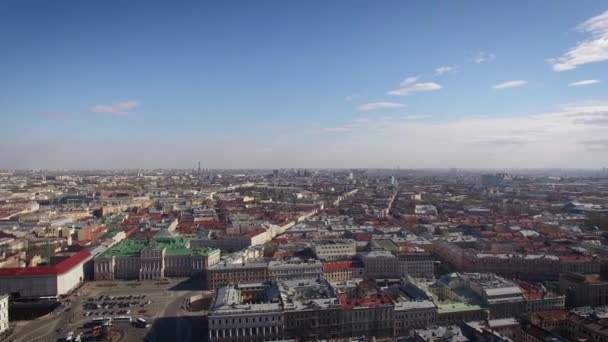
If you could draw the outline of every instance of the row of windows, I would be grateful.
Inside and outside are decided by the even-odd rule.
[[[265,316],[261,317],[253,317],[249,318],[247,317],[243,318],[221,319],[213,319],[211,320],[211,324],[228,324],[245,323],[268,322],[278,322],[282,321],[282,317],[280,316]]]
[[[276,334],[280,333],[279,327],[258,327],[254,328],[240,328],[218,329],[213,329],[209,330],[210,338],[221,337],[246,336],[256,336],[268,334]]]
[[[410,314],[406,313],[402,315],[397,316],[397,319],[408,319],[427,318],[431,318],[435,315],[434,314],[429,312],[430,313],[426,313]]]

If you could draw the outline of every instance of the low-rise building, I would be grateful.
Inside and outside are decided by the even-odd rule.
[[[484,304],[488,307],[492,318],[502,318],[515,316],[525,311],[525,301],[522,289],[516,284],[503,278],[492,274],[466,273],[461,275],[463,281],[463,285],[470,289],[483,300]]]
[[[268,275],[271,280],[287,280],[291,279],[318,278],[323,275],[323,264],[318,260],[312,259],[304,261],[296,259],[285,261],[270,261],[268,265]]]
[[[414,278],[428,278],[426,279],[434,278],[434,260],[430,253],[418,249],[405,252],[398,253],[399,267],[399,272],[402,277],[408,275]]]
[[[216,289],[220,287],[233,284],[256,283],[261,283],[269,280],[268,267],[268,261],[252,261],[250,262],[237,264],[219,263],[211,267],[207,271],[207,285],[209,289]]]
[[[424,295],[419,297],[416,293],[424,293],[419,291],[412,291],[411,285],[395,285],[384,290],[394,302],[394,336],[408,336],[413,329],[421,329],[435,324],[437,319],[437,307],[429,298]]]
[[[505,318],[501,319],[495,319],[486,321],[470,322],[466,322],[460,325],[463,333],[470,341],[480,341],[511,342],[515,340],[521,328],[519,321],[514,318]]]
[[[464,321],[475,321],[486,320],[489,318],[489,314],[488,310],[480,306],[461,302],[446,302],[437,304],[437,323],[443,325],[455,324]]]
[[[566,296],[566,305],[569,307],[592,306],[597,306],[608,305],[608,281],[601,279],[599,275],[595,274],[564,273],[559,276],[559,291]]]
[[[365,335],[379,337],[386,337],[393,336],[394,324],[394,308],[393,303],[389,296],[375,287],[371,282],[362,282],[356,286],[349,288],[338,294],[342,311],[342,332],[343,336],[360,336]]]
[[[549,341],[554,342],[566,342],[571,341],[540,327],[529,322],[526,322],[521,325],[521,328],[518,332],[515,341],[528,342],[545,342]]]
[[[399,271],[399,261],[395,255],[387,251],[377,250],[378,251],[373,251],[362,253],[360,257],[364,266],[364,273],[366,277],[375,278],[397,278],[400,276]]]
[[[342,261],[340,262],[328,262],[323,265],[324,276],[328,281],[333,282],[341,282],[350,280],[358,278],[363,278],[364,274],[364,270],[363,266],[357,263],[350,261]]]
[[[231,341],[258,341],[279,340],[283,337],[284,317],[278,289],[274,284],[261,284],[250,291],[246,295],[239,285],[221,286],[215,293],[208,317],[208,337],[210,342]]]
[[[570,311],[566,317],[564,328],[560,334],[572,341],[584,341],[599,342],[608,341],[608,306],[602,306],[593,308],[589,307],[582,307]]]
[[[152,240],[132,239],[123,240],[107,250],[95,259],[94,264],[95,280],[129,279],[158,279],[166,277],[177,277],[190,276],[204,271],[220,261],[220,250],[210,248],[190,248],[189,239],[184,238],[167,231],[160,231]]]
[[[353,256],[357,253],[355,240],[346,239],[344,240],[322,240],[313,242],[312,250],[316,257],[321,260],[328,261],[338,260],[342,259],[346,259]]]
[[[53,265],[30,267],[0,268],[0,293],[4,293],[17,297],[53,297],[63,295],[68,293],[82,283],[85,278],[85,266],[92,256],[88,251],[80,251],[68,257]]]
[[[284,321],[284,337],[289,338],[307,340],[318,340],[335,338],[341,336],[341,306],[333,288],[326,280],[320,279],[309,279],[305,280],[295,280],[279,281],[278,284],[281,295],[281,300],[283,305]]]
[[[560,310],[554,310],[531,312],[528,316],[528,318],[531,323],[540,327],[541,328],[552,332],[553,331],[560,330],[564,327],[566,318],[568,313],[564,308]]]
[[[447,326],[434,326],[426,328],[420,329],[415,330],[414,335],[414,340],[420,342],[441,342],[445,341],[456,342],[463,342],[470,341],[470,339],[466,337],[460,327],[456,325],[449,325]]]

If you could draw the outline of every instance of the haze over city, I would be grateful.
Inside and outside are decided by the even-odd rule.
[[[603,1],[434,2],[430,1],[190,2],[180,4],[144,1],[6,1],[0,5],[0,37],[4,48],[0,58],[0,113],[3,121],[0,138],[0,169],[59,168],[193,168],[199,159],[207,168],[354,168],[545,168],[600,168],[608,163],[608,86],[608,5]]]

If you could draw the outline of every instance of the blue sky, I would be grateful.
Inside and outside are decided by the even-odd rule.
[[[0,168],[101,168],[194,167],[199,159],[205,167],[600,167],[608,163],[608,1],[512,1],[489,4],[485,1],[225,1],[221,2],[85,1],[50,1],[10,0],[0,3],[0,114],[3,123],[0,138]]]

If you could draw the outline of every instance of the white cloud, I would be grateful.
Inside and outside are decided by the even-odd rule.
[[[502,167],[516,168],[523,167],[599,167],[608,146],[603,137],[608,135],[608,103],[588,103],[561,106],[557,110],[529,115],[471,117],[443,120],[412,120],[411,116],[388,118],[373,117],[350,121],[340,126],[342,134],[328,134],[319,139],[324,151],[317,157],[341,165],[356,166],[356,165],[393,167],[397,165],[422,168],[429,167],[463,167],[467,168]],[[417,146],[421,148],[403,149],[403,146]]]
[[[409,95],[416,92],[422,92],[433,91],[438,90],[442,88],[439,84],[432,82],[428,82],[424,83],[412,83],[403,87],[403,83],[401,88],[387,92],[391,95],[402,96]]]
[[[437,75],[441,75],[455,71],[456,67],[455,66],[451,66],[445,65],[446,66],[441,66],[435,69],[435,74]]]
[[[400,84],[400,86],[404,87],[412,84],[416,83],[418,79],[418,77],[407,77],[409,78],[405,78]]]
[[[419,120],[433,117],[430,115],[407,115],[403,117],[401,117],[405,120]]]
[[[494,89],[499,90],[520,87],[525,86],[528,82],[524,80],[512,80],[514,81],[509,81],[497,84],[493,86]]]
[[[309,133],[313,134],[317,134],[336,133],[342,133],[351,131],[350,127],[343,126],[345,127],[328,127],[317,129],[316,129],[309,131]]]
[[[559,58],[549,60],[552,64],[553,70],[560,72],[574,69],[582,65],[604,61],[608,60],[608,11],[589,19],[577,27],[578,31],[590,34],[590,38],[580,41]]]
[[[382,109],[386,109],[403,107],[403,104],[399,103],[391,102],[372,102],[374,103],[369,103],[363,104],[357,107],[357,110],[362,111],[368,111]]]
[[[600,81],[598,80],[593,79],[589,80],[583,80],[575,82],[569,84],[569,86],[579,86],[590,85],[600,83]]]
[[[132,101],[126,101],[114,103],[110,105],[98,105],[94,106],[91,110],[96,113],[120,114],[128,114],[132,110],[139,106],[139,102],[131,100]]]
[[[496,55],[492,53],[485,52],[481,51],[483,52],[479,52],[475,58],[474,56],[473,62],[478,64],[491,62],[495,60],[496,59]]]
[[[347,102],[351,102],[362,97],[362,95],[358,94],[353,94],[345,96],[344,100]]]

